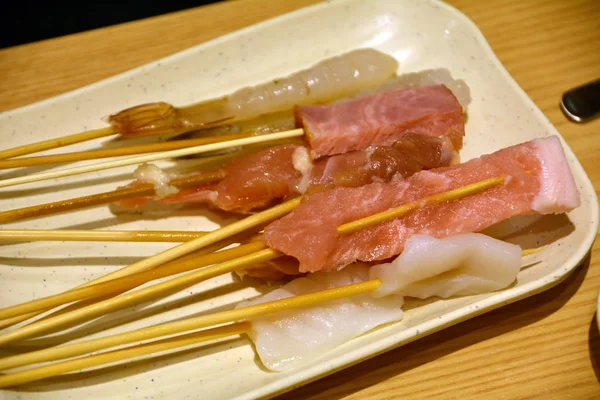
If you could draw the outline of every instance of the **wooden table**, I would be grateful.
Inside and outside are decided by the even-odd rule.
[[[460,324],[283,395],[280,399],[321,399],[472,398],[509,399],[522,398],[581,399],[600,398],[600,338],[595,321],[596,297],[600,288],[600,244],[596,242],[589,258],[567,281],[546,292]],[[0,110],[6,110],[41,100],[105,78],[265,19],[312,4],[318,1],[240,0],[222,3],[140,21],[12,48],[0,51]],[[476,0],[451,0],[450,3],[468,15],[481,29],[500,59],[522,87],[555,125],[576,153],[596,188],[600,188],[600,119],[580,126],[567,121],[558,108],[559,97],[567,89],[600,77],[600,8],[596,1],[498,0],[481,2]]]

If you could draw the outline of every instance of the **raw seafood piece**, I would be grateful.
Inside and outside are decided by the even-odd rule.
[[[331,186],[359,186],[375,181],[388,181],[398,173],[403,177],[409,176],[423,169],[429,169],[450,164],[457,156],[449,140],[414,134],[407,134],[391,147],[375,147],[360,151],[343,154],[320,160],[313,164],[306,149],[302,146],[290,144],[273,147],[236,159],[224,168],[224,179],[216,183],[183,190],[176,194],[159,199],[164,204],[185,203],[206,203],[223,210],[245,213],[270,204],[274,201],[305,192],[308,187],[316,185]],[[120,202],[119,206],[138,207],[145,205],[151,198],[137,198]]]
[[[448,70],[441,68],[402,74],[386,81],[379,86],[362,90],[355,95],[348,96],[333,102],[339,103],[391,90],[404,89],[441,84],[450,89],[466,112],[471,101],[469,88],[465,81],[453,78]],[[257,134],[265,134],[294,129],[295,123],[293,109],[262,115],[254,119],[238,121],[230,124],[207,128],[191,132],[178,136],[177,139],[184,139],[231,134],[242,132],[249,132]]]
[[[252,320],[253,330],[249,334],[254,342],[260,359],[267,368],[278,371],[293,368],[313,359],[353,338],[382,324],[403,319],[402,307],[403,301],[402,297],[393,295],[377,299],[368,294],[347,298],[328,302],[318,306],[273,314]],[[324,272],[312,274],[294,280],[284,286],[258,298],[238,304],[236,308],[262,303],[341,286],[362,282],[368,280],[368,267],[364,265],[353,265],[339,272]]]
[[[402,319],[403,296],[426,298],[434,296],[445,297],[486,293],[507,287],[514,282],[521,267],[521,247],[479,234],[470,233],[441,239],[420,235],[411,236],[406,243],[405,251],[393,262],[370,267],[361,263],[351,265],[339,271],[319,272],[299,278],[263,296],[240,304],[236,307],[252,305],[378,278],[382,285],[371,293],[325,303],[318,306],[292,310],[253,319],[250,336],[263,363],[269,369],[279,371],[297,368],[322,355],[349,340],[379,325]]]
[[[434,296],[445,298],[452,296],[471,295],[489,292],[505,288],[514,282],[521,267],[521,247],[477,233],[469,233],[440,239],[424,235],[412,235],[406,241],[404,250],[393,262],[373,266],[370,270],[370,279],[381,279],[382,285],[373,292],[373,296],[378,297],[395,294],[423,299]]]
[[[476,232],[515,215],[538,213],[543,214],[567,212],[579,206],[579,195],[558,137],[553,136],[512,146],[462,164],[417,173],[404,181],[393,180],[388,183],[375,183],[355,188],[335,188],[312,195],[288,215],[270,224],[265,231],[264,240],[268,246],[300,260],[300,272],[311,272],[341,268],[358,260],[365,261],[384,260],[400,253],[407,238],[415,234],[424,234],[440,238],[463,233]],[[490,178],[506,177],[505,184],[462,199],[417,209],[400,218],[342,236],[335,231],[338,226],[416,200]]]
[[[403,135],[410,132],[439,137],[449,137],[457,150],[461,149],[464,133],[463,109],[453,93],[444,84],[408,89],[393,90],[345,102],[329,105],[297,106],[295,110],[297,125],[304,128],[311,150],[312,157],[316,159],[323,156],[343,153],[366,148],[372,145],[391,145]]]
[[[132,107],[109,116],[107,120],[117,131],[124,135],[145,135],[188,131],[208,126],[257,117],[262,114],[288,110],[297,104],[317,104],[349,95],[361,90],[379,85],[395,74],[398,68],[398,63],[393,57],[369,48],[356,50],[324,60],[309,68],[295,73],[290,76],[271,80],[259,85],[240,89],[231,94],[184,107],[176,107],[164,102],[150,103]]]

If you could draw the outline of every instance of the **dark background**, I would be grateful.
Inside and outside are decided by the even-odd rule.
[[[104,1],[77,0],[72,2],[58,1],[0,0],[0,10],[2,30],[0,36],[0,47],[4,48],[83,31],[112,25],[217,2],[219,0],[166,0],[160,1],[148,0],[144,1],[138,0]]]

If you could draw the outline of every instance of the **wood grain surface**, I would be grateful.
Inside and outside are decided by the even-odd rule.
[[[422,398],[499,399],[547,398],[552,399],[585,399],[600,398],[600,338],[595,321],[596,301],[600,287],[600,245],[596,242],[588,258],[565,282],[543,293],[457,325],[282,395],[279,399],[418,399]],[[312,4],[318,1],[239,0],[226,2],[144,20],[11,48],[0,51],[0,110],[8,110],[62,93],[119,73],[265,19]],[[600,185],[600,119],[584,124],[573,124],[563,116],[558,106],[561,94],[568,89],[600,77],[600,6],[597,1],[528,0],[449,0],[451,4],[470,17],[479,27],[506,68],[563,135],[580,160],[598,192]]]

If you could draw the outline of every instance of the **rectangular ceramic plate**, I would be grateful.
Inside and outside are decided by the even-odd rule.
[[[469,107],[464,160],[533,138],[559,134],[508,74],[473,23],[458,11],[437,1],[348,0],[330,2],[294,12],[226,36],[96,84],[0,116],[3,149],[101,126],[100,117],[135,104],[161,100],[180,105],[228,93],[238,88],[283,76],[332,56],[360,47],[373,47],[397,57],[403,73],[431,68],[446,68],[469,84],[473,101]],[[535,264],[519,273],[517,285],[498,293],[408,305],[405,319],[366,334],[321,357],[300,370],[274,374],[262,368],[245,336],[167,356],[48,380],[5,392],[5,399],[102,399],[127,395],[131,398],[176,398],[245,399],[265,397],[280,393],[464,320],[547,289],[564,279],[586,255],[597,230],[598,212],[595,191],[573,153],[563,141],[582,198],[582,206],[565,216],[513,221],[511,233],[497,228],[495,233],[529,247],[547,243],[545,250],[527,259]],[[168,244],[102,243],[39,243],[0,245],[0,303],[1,307],[60,292],[167,248]],[[258,292],[233,280],[231,276],[222,276],[155,303],[147,303],[95,321],[51,340],[72,339],[107,328],[104,335],[230,307],[237,302]],[[222,215],[204,211],[175,212],[166,217],[115,216],[105,207],[5,225],[1,228],[76,229],[110,228],[121,229],[212,229],[229,221]],[[109,190],[130,179],[132,167],[0,190],[0,209],[4,210]],[[78,150],[97,147],[98,141],[72,147]],[[9,171],[0,175],[0,179],[25,173]]]

